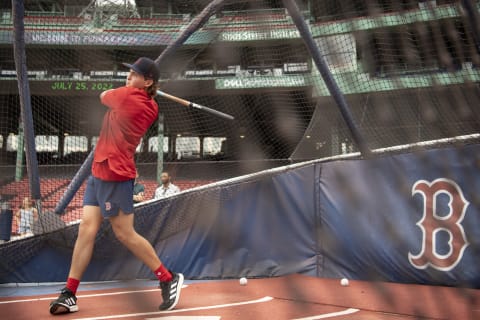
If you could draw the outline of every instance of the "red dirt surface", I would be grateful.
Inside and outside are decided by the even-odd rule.
[[[480,319],[480,290],[373,282],[351,281],[349,286],[342,287],[339,280],[294,275],[286,277],[263,279],[250,279],[247,286],[240,286],[238,280],[200,282],[191,284],[182,290],[181,300],[174,311],[158,312],[161,296],[158,288],[128,288],[77,292],[80,311],[69,315],[51,316],[48,311],[49,302],[57,295],[0,298],[0,314],[2,319],[104,319],[156,319],[182,317],[216,316],[223,320],[234,319],[355,319],[389,320],[410,319]]]

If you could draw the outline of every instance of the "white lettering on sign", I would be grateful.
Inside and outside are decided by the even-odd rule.
[[[299,38],[300,36],[298,30],[279,29],[281,30],[257,31],[250,31],[230,32],[226,32],[221,34],[220,39],[223,41],[250,41],[272,39],[286,39]]]
[[[270,77],[268,78],[264,77],[260,77],[256,79],[242,78],[244,79],[219,79],[217,87],[220,89],[233,89],[252,88],[275,87],[282,87],[303,86],[307,85],[303,77]]]

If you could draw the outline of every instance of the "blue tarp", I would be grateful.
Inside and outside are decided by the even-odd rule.
[[[136,207],[135,228],[152,243],[163,261],[169,268],[183,273],[189,278],[264,277],[300,273],[322,277],[345,277],[356,279],[480,287],[480,220],[478,191],[480,187],[480,145],[472,145],[455,148],[448,148],[376,158],[372,160],[347,160],[315,163],[252,176],[219,186],[177,196]],[[77,226],[70,226],[63,230],[0,246],[0,282],[31,282],[64,281],[67,275]],[[93,259],[83,279],[87,281],[142,278],[152,278],[151,272],[116,240],[106,221],[97,238]]]

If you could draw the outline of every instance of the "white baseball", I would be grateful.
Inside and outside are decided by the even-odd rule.
[[[342,278],[340,281],[341,286],[348,286],[349,284],[349,280],[346,278]]]
[[[239,279],[239,281],[240,285],[244,286],[247,285],[247,281],[248,282],[247,278],[243,277]]]

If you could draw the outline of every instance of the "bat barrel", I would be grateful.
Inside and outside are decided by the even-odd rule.
[[[171,95],[159,90],[156,91],[158,95],[178,103],[183,105],[189,107],[195,108],[219,117],[229,120],[234,120],[234,117],[230,115],[214,109],[195,103],[189,101],[175,96]]]
[[[192,107],[199,109],[222,118],[230,120],[234,120],[234,117],[230,115],[214,109],[204,106],[195,103],[191,103]]]

